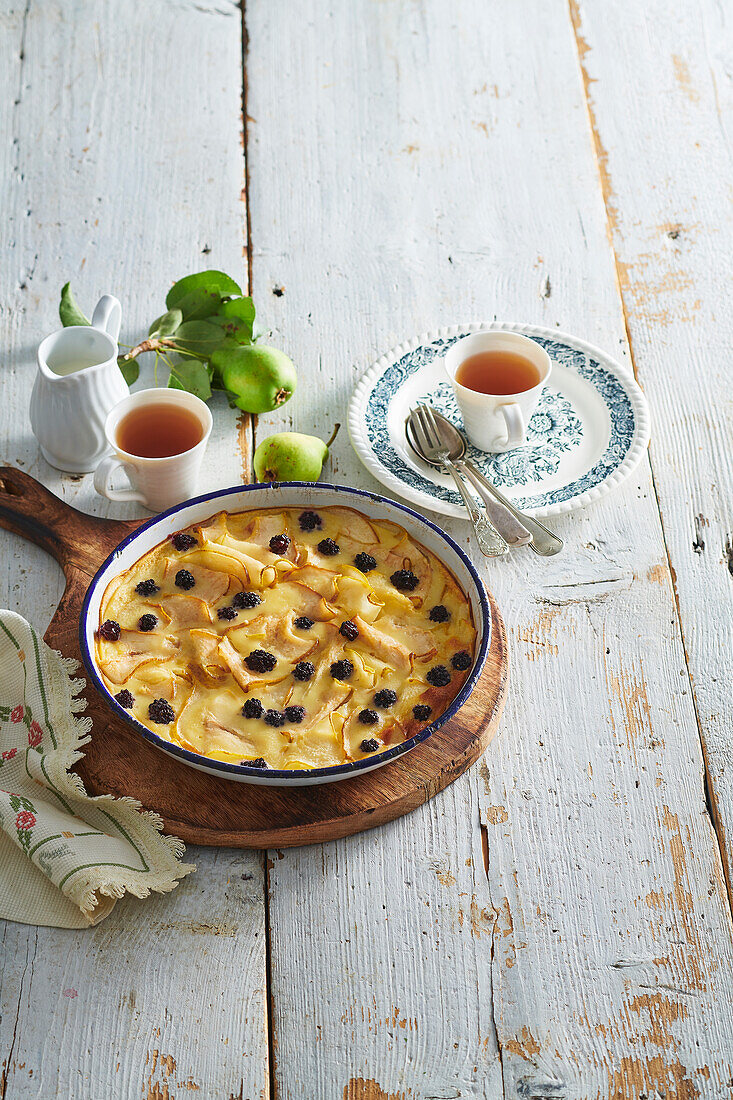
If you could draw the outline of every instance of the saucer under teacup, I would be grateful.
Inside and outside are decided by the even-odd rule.
[[[502,454],[483,453],[469,443],[467,454],[485,474],[519,508],[535,516],[554,516],[579,508],[603,496],[628,476],[640,461],[649,442],[649,415],[646,400],[630,371],[602,351],[570,335],[530,325],[497,323],[454,326],[431,333],[386,352],[361,378],[350,400],[348,420],[351,440],[361,460],[382,484],[417,505],[462,518],[466,513],[453,483],[447,476],[421,462],[412,452],[405,437],[405,420],[412,406],[427,401],[463,430],[460,412],[443,366],[444,355],[457,340],[477,331],[498,330],[520,333],[538,342],[552,359],[552,376],[529,423],[526,443]]]

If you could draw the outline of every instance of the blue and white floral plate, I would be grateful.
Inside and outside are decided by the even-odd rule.
[[[361,378],[349,403],[348,424],[353,447],[369,471],[385,486],[415,504],[464,519],[466,514],[451,478],[417,460],[407,443],[404,427],[410,408],[426,400],[462,429],[461,416],[443,365],[443,357],[454,342],[467,334],[488,329],[519,332],[539,342],[553,361],[552,375],[529,425],[525,445],[503,454],[488,454],[468,445],[468,456],[521,510],[542,518],[566,513],[596,500],[621,483],[639,463],[649,443],[649,414],[645,397],[629,371],[603,352],[581,340],[556,331],[521,324],[491,323],[448,327],[401,345],[381,357]]]

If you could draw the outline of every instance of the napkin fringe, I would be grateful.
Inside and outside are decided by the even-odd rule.
[[[88,705],[81,693],[86,688],[86,680],[73,676],[80,664],[75,658],[62,656],[59,651],[54,650],[64,676],[59,678],[68,693],[66,704],[71,711],[75,736],[73,741],[56,751],[53,762],[66,772],[66,778],[78,796],[98,806],[113,804],[117,813],[122,806],[128,815],[144,821],[159,834],[159,839],[175,860],[180,860],[185,852],[185,843],[177,837],[163,833],[164,821],[160,814],[152,810],[143,809],[141,802],[132,796],[116,796],[109,794],[94,796],[87,793],[81,777],[71,770],[74,764],[85,755],[81,749],[91,740],[92,718],[78,716]],[[98,905],[97,894],[120,899],[127,891],[142,899],[152,892],[165,893],[175,889],[179,879],[195,870],[195,865],[178,863],[169,876],[151,880],[149,872],[129,872],[124,885],[110,881],[92,883],[86,876],[75,879],[72,892],[79,907],[88,919]]]
[[[143,809],[140,801],[131,796],[114,796],[110,794],[92,796],[87,793],[81,778],[69,769],[85,755],[81,750],[91,739],[92,719],[88,717],[73,717],[72,721],[76,734],[75,740],[64,749],[58,750],[57,759],[62,760],[69,779],[75,790],[80,796],[99,804],[106,800],[118,806],[124,806],[132,812],[138,814],[161,834],[161,839],[170,850],[174,857],[180,859],[185,852],[185,844],[175,836],[163,834],[164,822],[160,814],[155,811]],[[72,674],[78,669],[79,663],[76,659],[62,656],[59,652],[54,650],[66,675],[66,683],[69,693],[67,704],[74,715],[84,711],[87,705],[86,699],[80,695],[87,685],[83,678],[72,678]]]
[[[98,881],[98,877],[78,879],[69,895],[90,924],[94,924],[108,913],[110,907],[103,905],[102,898],[118,900],[129,894],[141,899],[149,897],[151,893],[164,894],[172,891],[178,886],[178,878],[183,877],[195,870],[195,865],[187,864],[180,864],[177,869],[177,877],[170,877],[151,882],[149,872],[128,872],[124,885],[111,880]]]

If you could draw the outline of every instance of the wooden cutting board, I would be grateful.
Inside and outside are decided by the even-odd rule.
[[[157,749],[111,712],[101,695],[88,683],[84,694],[93,723],[92,738],[76,768],[90,794],[130,795],[162,816],[166,831],[190,843],[249,848],[298,846],[343,837],[390,821],[411,811],[442,790],[480,757],[497,729],[507,690],[508,660],[505,628],[491,593],[492,643],[485,667],[473,693],[457,714],[429,739],[399,759],[375,771],[340,782],[300,788],[275,788],[232,782],[192,769]],[[78,627],[83,596],[95,571],[117,544],[144,521],[112,521],[84,514],[61,501],[30,476],[12,467],[0,467],[0,525],[41,546],[60,563],[66,578],[66,589],[44,639],[62,654],[80,659]]]

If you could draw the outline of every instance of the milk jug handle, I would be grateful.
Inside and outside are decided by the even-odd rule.
[[[91,321],[92,326],[105,332],[117,343],[121,322],[121,306],[118,299],[110,295],[103,295],[98,302],[94,310]]]

